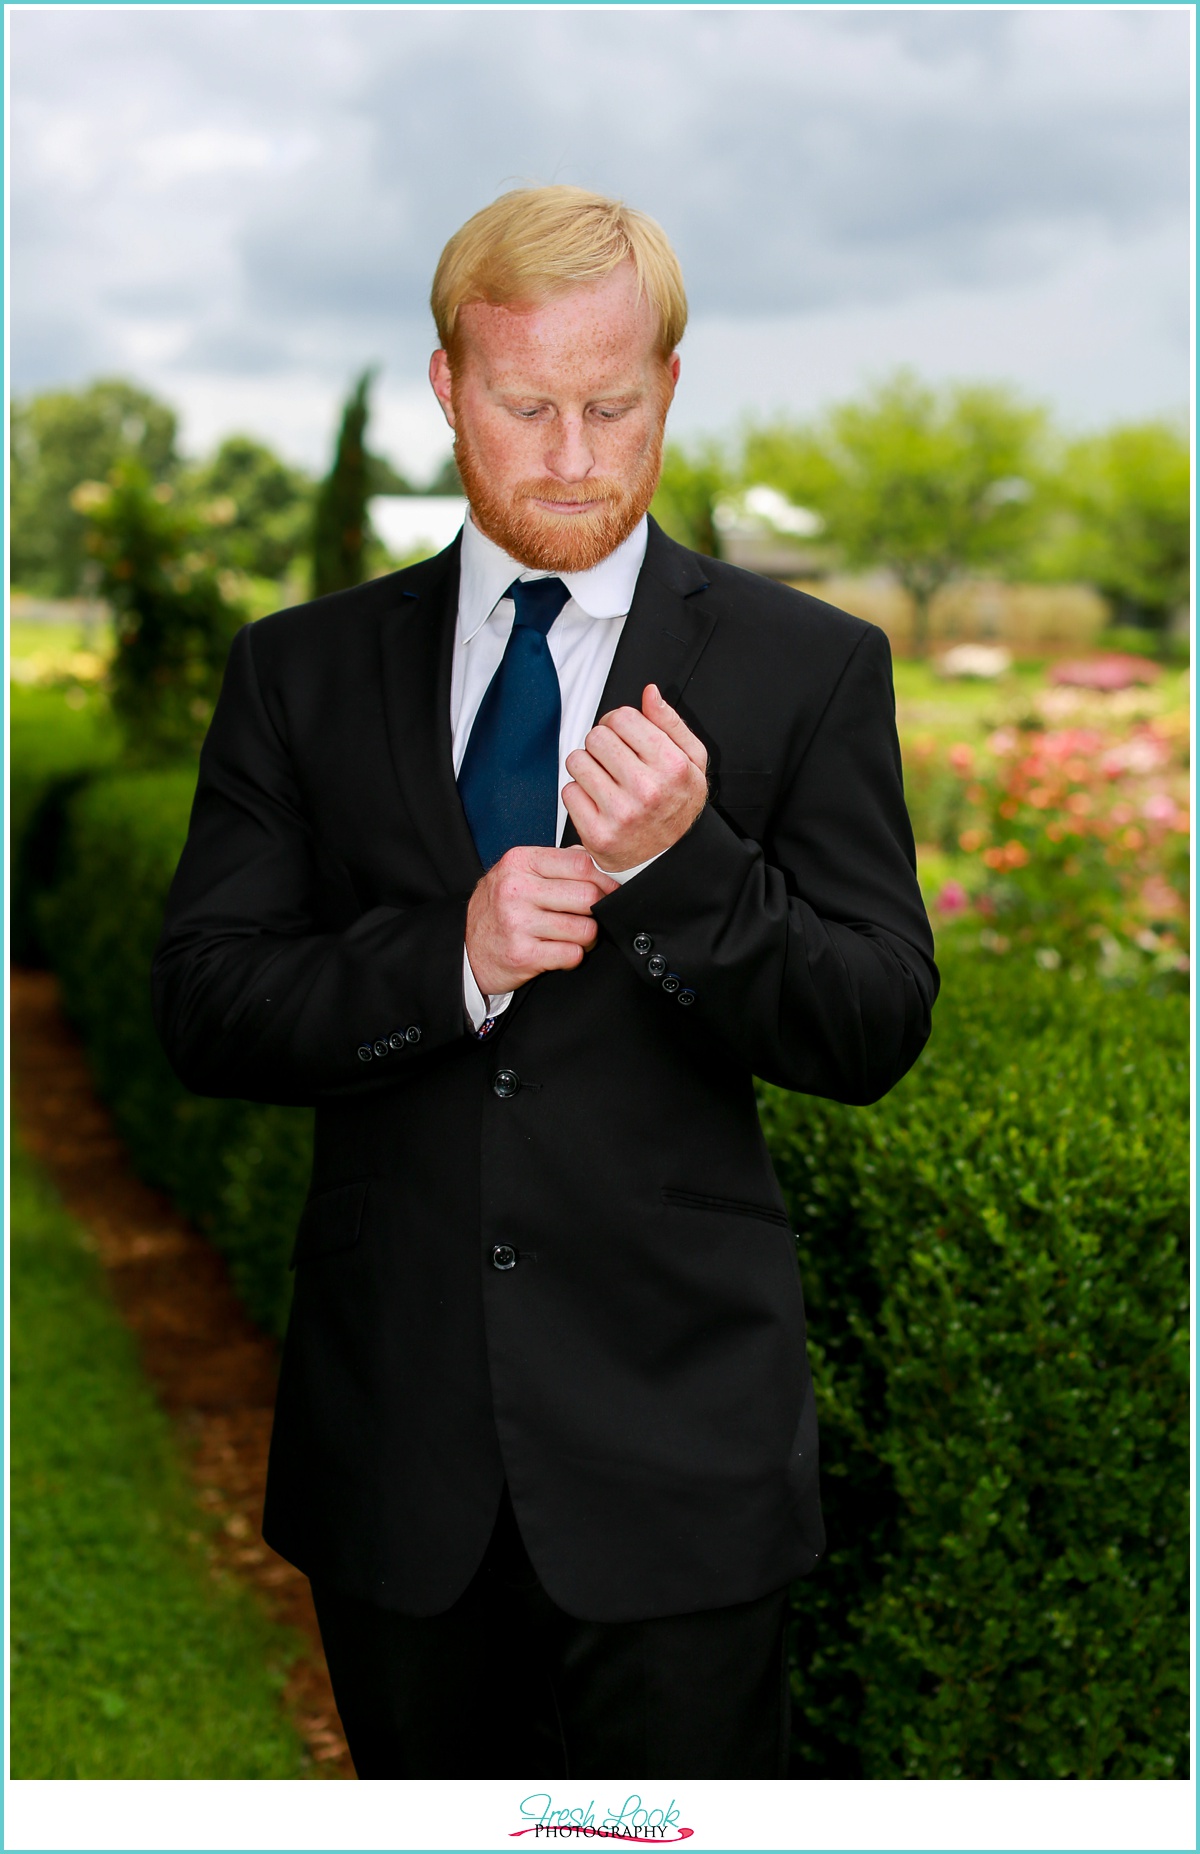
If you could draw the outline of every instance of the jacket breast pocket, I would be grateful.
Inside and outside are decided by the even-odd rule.
[[[369,1179],[323,1191],[310,1197],[302,1212],[289,1265],[291,1269],[315,1256],[347,1249],[359,1242],[362,1231],[363,1210],[369,1189]]]

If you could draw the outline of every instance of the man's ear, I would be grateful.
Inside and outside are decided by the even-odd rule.
[[[451,429],[455,429],[455,420],[452,402],[452,373],[449,357],[445,349],[437,349],[431,357],[429,372],[430,383]]]

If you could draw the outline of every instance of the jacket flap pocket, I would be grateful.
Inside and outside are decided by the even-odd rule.
[[[790,1231],[790,1219],[783,1208],[759,1202],[664,1186],[661,1194],[663,1203],[669,1207],[710,1212],[727,1216],[744,1217],[778,1224]]]
[[[302,1213],[289,1265],[293,1269],[299,1260],[352,1247],[361,1235],[363,1206],[369,1189],[369,1180],[364,1180],[349,1185],[320,1192],[309,1199]]]

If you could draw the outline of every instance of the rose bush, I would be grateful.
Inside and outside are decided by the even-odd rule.
[[[993,731],[981,748],[962,741],[945,748],[923,740],[911,755],[917,801],[926,800],[929,815],[919,819],[941,849],[957,847],[961,861],[934,901],[940,921],[976,933],[985,948],[999,954],[1026,947],[1042,964],[1095,964],[1115,977],[1152,970],[1175,978],[1187,972],[1189,943],[1188,866],[1190,819],[1186,712],[1107,711],[1098,703],[1075,713],[1046,696],[1041,711]]]

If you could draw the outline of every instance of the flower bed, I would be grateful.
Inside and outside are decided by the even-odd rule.
[[[1189,855],[1188,714],[1182,709],[1160,708],[1143,692],[1106,697],[1063,688],[1036,696],[1032,711],[992,731],[980,746],[963,740],[943,749],[927,739],[908,743],[917,822],[942,850],[958,850],[955,872],[933,899],[941,921],[977,933],[982,946],[997,954],[1027,948],[1044,965],[1095,963],[1110,976],[1129,976],[1147,969],[1179,980],[1188,970],[1189,928],[1188,881]]]

